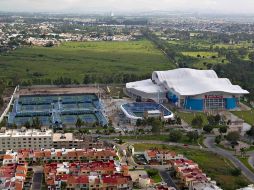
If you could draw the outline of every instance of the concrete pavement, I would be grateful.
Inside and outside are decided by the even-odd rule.
[[[254,173],[252,172],[239,160],[230,152],[226,150],[220,148],[216,146],[214,141],[216,137],[210,136],[204,140],[204,145],[206,146],[208,150],[224,157],[231,161],[237,168],[241,169],[242,173],[252,182],[254,182]]]

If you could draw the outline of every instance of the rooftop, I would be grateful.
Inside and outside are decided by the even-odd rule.
[[[53,135],[53,130],[50,129],[46,130],[29,129],[25,130],[26,129],[11,129],[7,130],[1,130],[0,133],[0,137],[49,137]]]

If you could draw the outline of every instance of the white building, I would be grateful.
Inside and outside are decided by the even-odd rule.
[[[217,186],[215,181],[210,181],[208,182],[193,182],[192,187],[189,188],[192,190],[222,190],[221,188]]]
[[[179,69],[164,71],[153,71],[151,79],[128,83],[126,85],[126,91],[128,95],[132,97],[143,101],[152,100],[158,102],[169,102],[174,104],[179,107],[189,110],[199,111],[220,110],[230,110],[238,108],[239,99],[242,95],[250,93],[239,86],[232,84],[229,79],[225,78],[219,78],[216,73],[212,70],[198,70],[186,68],[181,68]]]
[[[25,128],[19,129],[7,130],[3,127],[0,132],[0,150],[8,150],[13,149],[11,150],[26,149],[33,149],[50,148],[52,147],[53,139],[53,131],[51,130],[44,130],[30,129],[26,130]]]
[[[254,185],[252,184],[247,187],[241,188],[237,190],[254,190]]]
[[[173,160],[182,159],[184,158],[183,155],[179,154],[177,154],[174,152],[159,150],[148,150],[144,152],[144,156],[148,163],[149,162],[165,162]]]

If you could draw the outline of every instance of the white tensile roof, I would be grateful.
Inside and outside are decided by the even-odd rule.
[[[214,70],[200,70],[185,68],[176,69],[167,71],[154,71],[152,75],[152,79],[158,84],[154,84],[150,79],[126,84],[126,88],[131,88],[139,91],[143,91],[145,93],[155,93],[168,91],[170,89],[182,96],[192,96],[206,93],[211,92],[222,92],[232,94],[248,94],[249,92],[241,88],[240,86],[232,84],[229,79],[225,78],[219,78]]]
[[[172,70],[166,71],[155,71],[153,75],[153,77],[155,73],[158,77],[158,80],[168,89],[172,89],[180,95],[186,96],[190,96],[207,93],[210,92],[221,92],[233,94],[248,94],[249,92],[245,90],[243,90],[240,86],[236,85],[232,85],[232,84],[229,79],[225,78],[218,78],[218,77],[215,71],[211,70],[198,70],[186,68],[181,68],[179,69]]]
[[[162,88],[158,85],[153,83],[151,79],[146,79],[148,80],[144,80],[135,82],[131,82],[126,84],[126,88],[133,88],[137,90],[141,91],[145,93],[154,93],[163,92]],[[166,91],[165,89],[164,91]]]

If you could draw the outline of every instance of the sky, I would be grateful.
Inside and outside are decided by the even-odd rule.
[[[17,11],[32,12],[75,12],[79,13],[92,12],[106,12],[110,11],[119,12],[133,12],[156,11],[182,11],[206,13],[214,13],[237,14],[254,14],[254,0],[0,0],[0,11],[4,11],[13,12]]]

